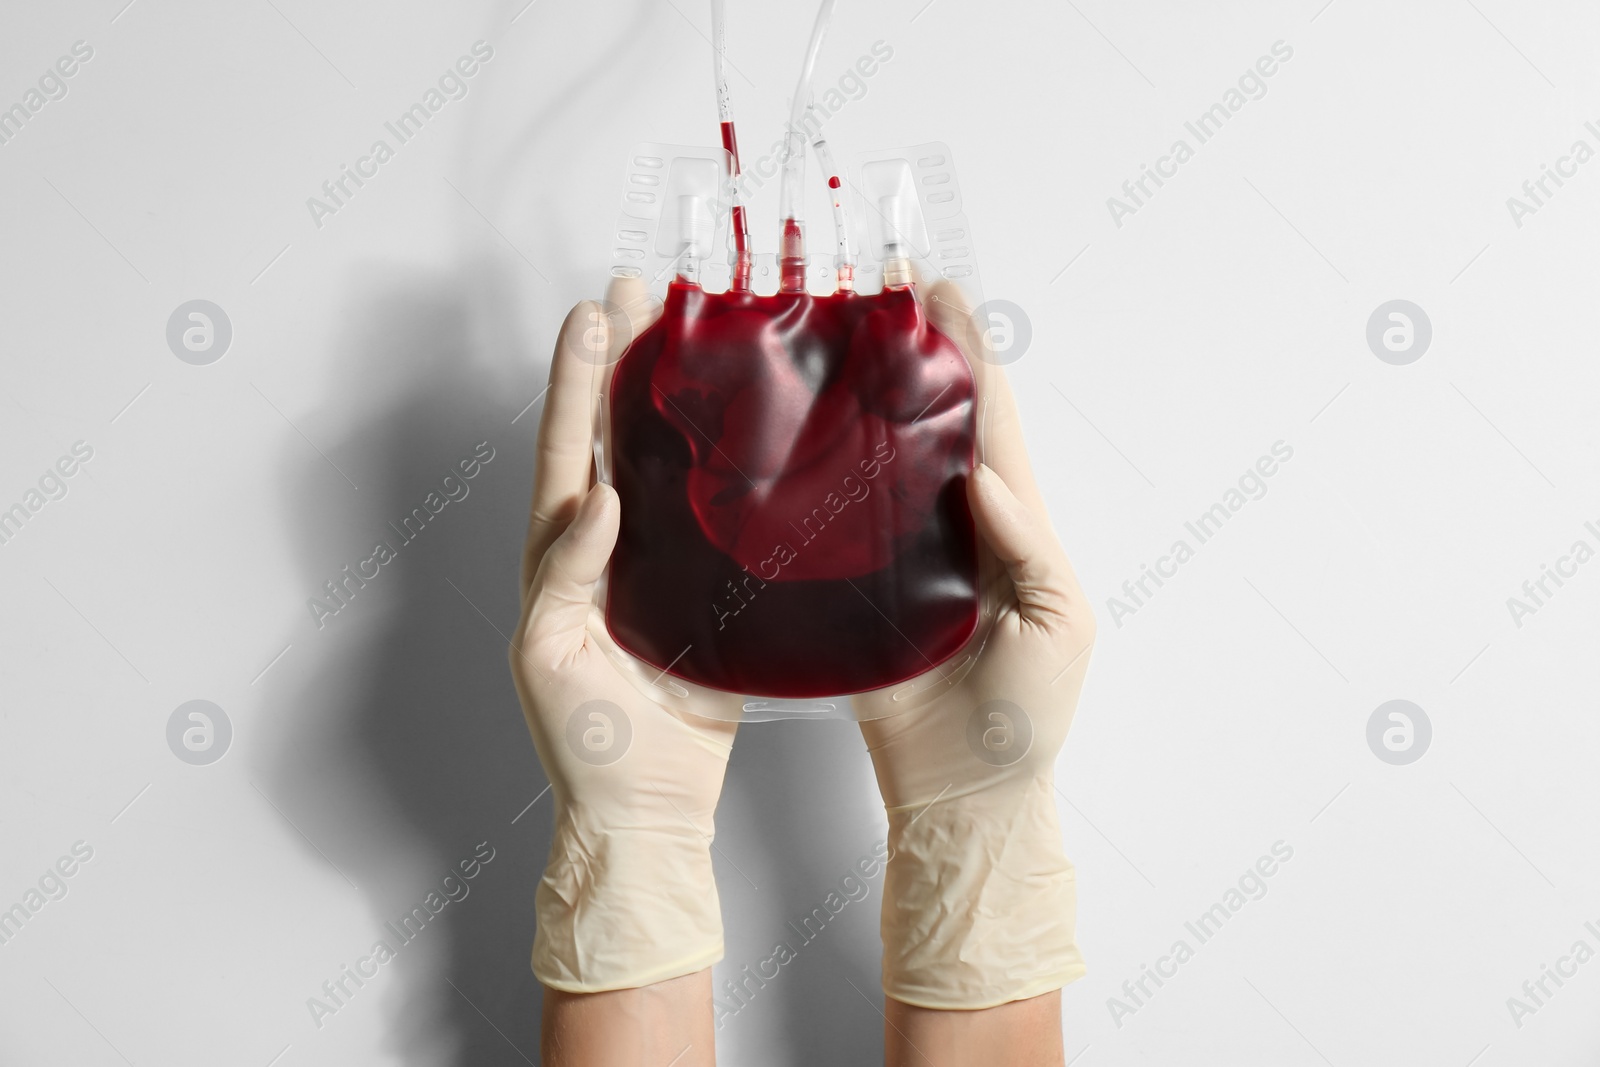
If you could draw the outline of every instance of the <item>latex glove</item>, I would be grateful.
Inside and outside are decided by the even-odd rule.
[[[617,538],[620,512],[617,494],[593,478],[591,435],[596,404],[621,346],[652,319],[642,286],[613,284],[607,303],[632,309],[633,321],[603,314],[600,305],[586,301],[568,315],[556,347],[538,440],[537,467],[522,575],[522,614],[510,649],[510,664],[524,713],[554,798],[555,830],[547,865],[537,889],[532,970],[546,987],[580,993],[640,986],[696,972],[723,957],[722,921],[711,859],[714,815],[735,730],[734,716],[698,718],[692,698],[669,712],[653,695],[667,696],[627,670],[595,604],[595,590]]]
[[[857,708],[888,816],[890,852],[882,907],[883,991],[903,1003],[934,1009],[980,1009],[1047,993],[1085,973],[1075,941],[1075,871],[1065,855],[1057,819],[1054,765],[1074,715],[1095,635],[1094,618],[1050,523],[1027,459],[1014,400],[999,366],[971,358],[973,343],[959,291],[946,283],[928,293],[928,312],[935,325],[962,344],[976,375],[987,462],[968,479],[968,496],[980,539],[986,611],[994,621],[986,642],[908,684],[857,698]]]

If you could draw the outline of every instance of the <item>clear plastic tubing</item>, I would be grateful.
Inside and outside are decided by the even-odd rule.
[[[735,251],[731,288],[736,291],[749,291],[753,257],[750,250],[748,220],[739,185],[741,170],[731,103],[731,96],[726,71],[726,25],[725,0],[711,0],[714,75],[722,144],[731,157],[732,179],[730,194],[730,219]]]
[[[821,119],[814,116],[814,107],[807,110],[815,124],[812,145],[821,172],[826,181],[832,206],[835,229],[835,262],[838,290],[842,292],[854,292],[854,258],[850,250],[849,229],[841,178],[823,134]]]
[[[822,0],[813,28],[795,94],[785,138],[784,160],[780,185],[780,217],[783,221],[780,248],[780,290],[785,291],[804,291],[805,249],[802,227],[802,219],[805,130],[803,124],[812,99],[811,86],[817,62],[837,0]]]

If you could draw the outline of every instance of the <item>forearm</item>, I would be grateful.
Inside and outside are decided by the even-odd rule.
[[[545,1067],[613,1067],[617,1065],[646,1064],[676,1067],[715,1067],[715,1052],[710,968],[695,973],[638,988],[576,994],[546,988],[544,996],[540,1058]]]
[[[1063,850],[1050,779],[1039,775],[1014,788],[984,790],[920,807],[898,806],[889,810],[889,848],[882,906],[885,994],[902,1002],[930,1009],[974,1011],[1026,1000],[1063,987],[1084,974],[1084,963],[1075,941],[1075,873]]]
[[[962,1067],[1063,1067],[1064,1061],[1060,1008],[1060,990],[981,1010],[957,1011],[920,1008],[885,997],[885,1067]]]

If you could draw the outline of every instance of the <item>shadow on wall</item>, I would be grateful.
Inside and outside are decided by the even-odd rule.
[[[727,955],[714,971],[714,995],[719,1005],[718,1043],[724,1062],[739,1067],[812,1067],[823,1064],[857,1067],[883,1063],[883,1020],[877,1010],[881,1002],[879,920],[883,875],[863,875],[859,863],[884,845],[887,830],[870,762],[857,726],[853,722],[788,720],[741,725],[718,812],[718,883],[725,916]]]
[[[506,662],[506,642],[518,616],[517,583],[540,405],[511,422],[545,385],[551,339],[519,336],[512,315],[545,289],[464,211],[461,262],[448,270],[400,273],[371,263],[353,273],[358,288],[338,316],[351,327],[337,348],[342,380],[330,395],[354,397],[370,418],[320,446],[358,481],[358,495],[337,478],[323,497],[303,487],[328,485],[326,464],[296,448],[284,484],[296,514],[359,512],[343,559],[326,536],[301,526],[299,551],[305,596],[372,554],[374,541],[386,539],[396,555],[318,634],[320,672],[282,710],[263,781],[277,805],[370,902],[372,935],[330,948],[318,965],[331,980],[384,939],[398,954],[345,1001],[383,997],[389,1053],[405,1067],[485,1067],[537,1063],[542,992],[528,965],[534,930],[533,895],[552,837],[548,795],[523,813],[547,785],[519,710]],[[496,219],[552,181],[547,141],[560,116],[607,81],[580,75],[563,86],[543,85],[540,64],[528,63],[528,92],[504,94],[536,105],[510,117],[518,136],[506,146],[482,96],[459,130],[453,173],[476,173],[475,203]],[[443,479],[453,473],[468,495],[448,503],[409,544],[394,529],[433,492],[448,495]],[[540,217],[534,241],[553,263],[570,259],[559,216]],[[506,0],[486,25],[504,27],[528,7],[522,0]],[[419,910],[429,920],[415,936],[401,922]],[[648,41],[623,28],[619,45],[648,48]],[[527,37],[545,15],[535,11],[518,28]],[[462,460],[481,464],[474,479],[460,477]],[[546,307],[538,318],[556,323],[566,308]]]
[[[367,899],[372,919],[310,965],[317,978],[338,979],[383,940],[396,955],[360,988],[350,979],[305,1020],[336,1028],[346,1007],[382,999],[390,1051],[405,1067],[491,1067],[538,1063],[541,991],[528,966],[534,928],[533,895],[551,839],[551,804],[506,665],[506,642],[519,612],[515,582],[525,528],[539,404],[519,415],[544,386],[548,357],[518,355],[547,346],[519,338],[494,307],[513,307],[526,278],[479,262],[436,275],[364,273],[366,289],[355,297],[335,396],[364,396],[367,415],[339,440],[318,443],[360,487],[359,494],[296,441],[283,482],[296,514],[358,513],[347,533],[330,535],[325,523],[296,526],[304,596],[343,581],[344,605],[323,593],[330,611],[317,633],[309,607],[294,640],[316,644],[317,671],[267,726],[262,787],[297,829]],[[747,724],[739,733],[719,813],[717,872],[727,931],[727,959],[717,967],[717,997],[738,1010],[717,1035],[731,1067],[881,1063],[877,926],[882,877],[843,881],[883,837],[881,810],[859,732],[848,722]],[[790,945],[796,958],[754,995],[740,970],[770,958],[777,940]],[[380,539],[394,551],[390,561],[367,563]],[[744,1002],[729,998],[723,981],[746,981]],[[371,576],[359,587],[340,572],[345,565]],[[826,904],[834,891],[850,902],[835,915]]]
[[[331,411],[321,424],[344,427],[343,437],[313,432],[320,448],[361,487],[357,493],[298,442],[286,449],[283,496],[294,515],[354,515],[336,535],[325,521],[295,526],[304,597],[370,558],[379,538],[395,553],[316,633],[309,609],[290,639],[315,644],[316,672],[267,724],[258,782],[309,843],[367,899],[372,919],[306,967],[333,981],[385,940],[396,955],[360,988],[348,977],[338,1004],[324,993],[323,1027],[333,1029],[350,1006],[382,1001],[388,1052],[405,1067],[511,1067],[538,1063],[541,991],[528,966],[534,931],[533,896],[551,840],[551,804],[506,665],[506,644],[519,612],[516,588],[541,404],[517,416],[545,385],[553,336],[525,337],[513,315],[547,290],[465,213],[461,239],[471,248],[455,267],[426,272],[363,264],[340,318],[348,323],[330,396],[350,397],[363,422]],[[729,950],[716,984],[769,956],[780,938],[795,946],[797,957],[717,1034],[728,1067],[881,1063],[877,922],[882,876],[810,941],[787,927],[813,913],[883,833],[881,810],[858,732],[850,723],[773,723],[741,729],[719,813],[717,870]],[[588,78],[550,86],[530,63],[528,99],[547,103],[516,119],[519,137],[482,159],[493,137],[463,126],[456,170],[481,175],[473,202],[499,221],[555,183],[550,131],[580,96],[597,108],[638,102],[616,79]],[[609,62],[639,59],[655,45],[641,24],[674,24],[666,9],[618,1],[638,18],[621,19]],[[593,261],[571,253],[564,217],[547,211],[521,243],[549,263]],[[414,510],[459,492],[416,535],[395,531]],[[538,321],[559,323],[565,306],[539,308]],[[629,145],[590,146],[622,162]],[[530,34],[545,16],[535,9],[517,28]],[[525,4],[512,0],[495,23],[503,26]],[[480,464],[473,479],[462,478],[462,460]]]
[[[406,1067],[537,1063],[540,991],[527,962],[533,935],[532,895],[550,840],[549,797],[518,818],[545,785],[506,666],[506,641],[519,611],[515,583],[525,523],[538,406],[511,422],[542,387],[546,369],[490,310],[517,306],[511,288],[526,281],[477,262],[447,274],[371,277],[354,303],[335,396],[364,396],[372,416],[323,449],[361,487],[358,495],[335,478],[345,498],[336,508],[360,513],[346,537],[303,523],[299,551],[306,596],[360,566],[369,577],[363,587],[347,581],[346,603],[315,632],[298,638],[321,643],[318,672],[293,702],[282,705],[264,781],[275,802],[323,855],[367,898],[372,914],[370,937],[357,931],[318,962],[332,980],[383,941],[396,953],[366,984],[320,998],[333,1014],[307,1008],[326,1027],[338,1026],[338,1013],[371,997],[386,1004],[389,1049]],[[327,486],[330,472],[322,459],[295,448],[286,486]],[[381,539],[395,554],[366,564]]]

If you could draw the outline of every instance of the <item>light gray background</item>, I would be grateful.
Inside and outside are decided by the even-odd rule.
[[[1591,961],[1518,1027],[1505,1002],[1600,922],[1595,638],[1600,562],[1589,562],[1518,628],[1506,603],[1600,519],[1595,243],[1600,161],[1591,161],[1518,227],[1505,203],[1600,118],[1594,7],[1485,0],[1196,4],[843,2],[819,75],[830,80],[880,38],[895,54],[831,126],[840,154],[944,139],[954,149],[990,295],[1027,309],[1033,347],[1011,367],[1043,486],[1103,629],[1059,776],[1063,833],[1080,875],[1080,935],[1091,973],[1064,993],[1067,1055],[1078,1064],[1580,1065],[1600,1059],[1600,961]],[[0,14],[0,106],[10,106],[78,39],[95,55],[0,153],[0,508],[12,505],[79,439],[95,456],[0,552],[0,908],[11,907],[79,839],[95,854],[0,953],[0,1062],[7,1064],[520,1064],[537,1060],[538,990],[526,962],[550,810],[503,661],[541,391],[559,319],[603,284],[624,154],[636,141],[712,142],[707,11],[696,0],[594,2],[8,1]],[[868,761],[848,724],[783,723],[743,730],[719,814],[718,865],[732,971],[762,958],[884,832]],[[878,1055],[878,881],[718,1033],[725,1064],[871,1063]],[[747,153],[778,136],[811,6],[730,3],[735,96]],[[425,534],[320,632],[305,603],[484,439],[497,457]],[[470,891],[319,1030],[305,1003],[483,840],[497,851]],[[305,203],[480,38],[495,57],[339,214],[314,227]],[[1294,458],[1136,614],[1115,625],[1107,602],[1280,439]],[[1115,225],[1106,204],[1281,39],[1294,56],[1137,214]],[[1294,858],[1136,1013],[1116,1021],[1110,1002],[1279,840]],[[1414,700],[1433,722],[1431,750],[1408,767],[1382,763],[1366,745],[1367,718],[1388,699]],[[168,715],[191,699],[213,700],[232,720],[232,748],[209,767],[182,763],[166,746]],[[1407,367],[1381,363],[1364,340],[1368,315],[1393,298],[1416,302],[1432,320],[1432,347]],[[192,367],[166,347],[168,314],[197,297],[226,309],[234,340],[219,363]],[[774,248],[775,183],[753,207],[758,250]]]

